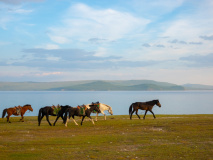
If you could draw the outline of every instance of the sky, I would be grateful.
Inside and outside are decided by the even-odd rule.
[[[173,83],[181,85],[186,83],[197,84],[213,85],[213,1],[211,0],[144,0],[33,0],[0,0],[0,81],[18,82],[29,81],[39,82],[62,81],[89,80],[152,80]]]

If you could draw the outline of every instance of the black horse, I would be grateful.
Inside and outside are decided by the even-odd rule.
[[[48,106],[41,108],[40,109],[38,115],[38,126],[40,126],[41,121],[44,116],[46,116],[46,119],[50,126],[52,126],[52,125],[49,120],[49,115],[56,116],[57,116],[55,121],[53,125],[55,126],[56,123],[59,117],[61,117],[63,120],[64,123],[64,119],[63,115],[67,109],[71,107],[72,106],[67,105],[65,106],[59,106],[60,108],[59,112],[56,114],[55,115],[53,107],[49,106]]]
[[[161,107],[161,105],[159,101],[160,100],[151,100],[153,101],[143,102],[136,102],[131,104],[129,108],[130,121],[132,119],[132,115],[136,110],[136,114],[140,120],[140,116],[138,114],[138,109],[145,110],[146,110],[143,118],[144,120],[147,113],[147,111],[150,111],[153,115],[154,118],[156,118],[153,112],[152,111],[153,106],[156,105],[160,107]]]
[[[73,120],[76,125],[78,125],[75,120],[74,117],[75,116],[82,116],[81,126],[83,123],[83,121],[86,116],[89,117],[93,124],[94,124],[94,122],[90,115],[93,111],[100,112],[100,110],[98,106],[93,104],[88,106],[90,106],[90,108],[86,108],[86,107],[87,106],[83,105],[84,110],[85,108],[84,113],[81,113],[81,111],[80,107],[74,107],[68,108],[65,114],[64,119],[64,123],[67,128],[68,119],[69,120],[71,116]],[[69,119],[67,116],[68,112],[69,114]]]

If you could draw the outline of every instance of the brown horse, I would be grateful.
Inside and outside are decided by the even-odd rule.
[[[153,115],[154,118],[156,118],[153,112],[152,111],[152,107],[153,109],[154,105],[156,105],[160,107],[161,107],[161,105],[159,101],[160,100],[151,100],[153,101],[143,102],[136,102],[131,104],[129,108],[130,121],[132,117],[132,115],[136,110],[136,114],[140,120],[140,116],[138,114],[138,109],[145,110],[146,110],[143,118],[144,120],[147,113],[147,111],[150,111]],[[133,111],[132,109],[133,107]]]
[[[32,107],[30,106],[32,105],[27,104],[22,107],[20,106],[11,108],[7,108],[3,110],[2,115],[2,117],[3,119],[7,112],[7,122],[11,123],[9,119],[10,116],[13,115],[17,116],[21,115],[22,119],[21,117],[20,121],[24,122],[24,115],[27,110],[33,111]]]

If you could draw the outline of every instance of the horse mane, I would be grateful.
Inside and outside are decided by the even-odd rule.
[[[26,106],[29,106],[31,104],[27,104],[22,107]]]
[[[110,108],[112,109],[113,108],[108,105],[104,104],[102,105],[105,105]]]
[[[158,100],[154,100],[145,102],[147,104],[156,104],[156,102],[160,101]]]

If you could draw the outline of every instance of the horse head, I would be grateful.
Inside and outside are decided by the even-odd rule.
[[[159,101],[160,100],[156,100],[156,105],[160,107],[161,107],[161,105]]]
[[[28,109],[29,110],[33,112],[33,109],[30,104],[25,104],[27,105],[23,106],[24,108],[26,106]]]
[[[108,111],[112,116],[113,114],[113,112],[111,107],[109,106],[108,105],[109,110]]]

